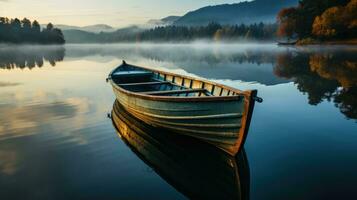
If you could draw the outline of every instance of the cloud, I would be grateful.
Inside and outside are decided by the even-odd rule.
[[[5,82],[0,82],[0,87],[8,87],[21,85],[21,83],[17,83]]]
[[[5,115],[0,115],[0,141],[10,138],[26,136],[35,133],[38,128],[43,124],[49,123],[53,122],[53,119],[73,118],[76,114],[78,112],[77,105],[74,105],[69,102],[54,102],[56,103],[31,105],[18,107],[13,105],[6,104],[0,105],[0,113],[8,113]]]

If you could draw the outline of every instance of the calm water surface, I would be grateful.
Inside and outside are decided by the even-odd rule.
[[[324,47],[290,48],[267,45],[148,45],[68,45],[63,47],[47,46],[0,46],[0,199],[186,199],[192,197],[186,187],[204,192],[205,183],[216,184],[217,175],[213,171],[224,171],[224,161],[218,159],[230,160],[231,165],[240,169],[237,181],[241,184],[237,190],[246,199],[260,200],[265,199],[357,199],[357,47]],[[204,144],[196,144],[201,148],[182,150],[171,147],[172,141],[163,140],[161,144],[169,144],[160,151],[171,152],[172,160],[182,160],[186,163],[180,173],[160,162],[145,160],[135,149],[139,148],[119,136],[107,114],[112,111],[115,98],[105,79],[110,71],[124,59],[131,64],[148,66],[179,73],[202,77],[242,89],[258,89],[259,95],[265,100],[263,104],[256,104],[243,158],[229,159]],[[199,171],[200,167],[208,170],[204,176]],[[127,123],[128,129],[135,127],[133,123]],[[188,151],[194,152],[192,156],[187,159]],[[190,180],[194,180],[197,185],[191,186]],[[248,170],[241,170],[242,166],[249,166]]]

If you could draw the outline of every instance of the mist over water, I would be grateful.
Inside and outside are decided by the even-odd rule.
[[[350,46],[279,47],[274,44],[208,44],[198,42],[191,44],[131,44],[43,46],[28,46],[0,45],[0,199],[62,199],[71,198],[84,199],[89,198],[122,199],[186,199],[186,195],[170,184],[133,153],[117,135],[111,121],[105,117],[112,109],[115,98],[105,79],[111,70],[125,60],[130,64],[146,66],[183,74],[201,77],[241,89],[257,89],[265,103],[256,105],[245,148],[249,164],[250,182],[250,199],[291,199],[297,197],[308,199],[357,197],[355,189],[357,161],[354,157],[357,153],[357,68],[356,47]],[[327,190],[330,196],[325,196]]]

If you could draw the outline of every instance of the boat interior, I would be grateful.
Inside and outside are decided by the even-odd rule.
[[[146,70],[138,67],[125,64],[116,69],[111,75],[111,79],[115,82],[115,84],[124,89],[133,92],[156,96],[192,97],[217,96],[239,96],[236,92],[213,84],[198,80],[186,78],[186,77],[172,75],[172,74]]]

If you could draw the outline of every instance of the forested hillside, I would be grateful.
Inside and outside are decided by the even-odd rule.
[[[282,8],[297,5],[298,0],[256,0],[247,2],[249,1],[233,4],[225,4],[221,5],[211,6],[204,7],[194,11],[188,13],[179,19],[175,21],[174,25],[187,25],[189,26],[206,25],[211,22],[215,22],[219,23],[223,25],[232,25],[244,23],[245,24],[250,24],[263,22],[264,23],[274,23],[276,20],[276,15]]]
[[[16,19],[11,19],[3,17],[0,17],[0,43],[14,43],[18,44],[20,43],[53,44],[64,44],[65,42],[63,34],[61,30],[53,27],[54,26],[50,23],[44,28],[41,31],[41,26],[36,20],[32,22],[26,18],[20,21],[19,19],[15,18]]]

